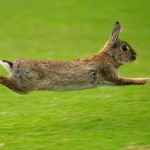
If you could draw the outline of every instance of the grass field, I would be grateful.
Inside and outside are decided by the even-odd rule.
[[[143,86],[109,87],[104,87],[80,91],[68,92],[34,92],[28,95],[21,96],[10,91],[4,87],[0,85],[0,149],[9,150],[120,150],[127,149],[138,150],[138,146],[142,148],[139,150],[150,150],[150,84]],[[150,8],[149,10],[150,1],[146,0],[141,1],[119,0],[92,0],[33,0],[0,0],[0,59],[12,60],[17,57],[24,57],[38,59],[61,60],[71,60],[77,57],[83,58],[88,57],[97,52],[105,43],[111,32],[116,20],[119,20],[124,23],[123,29],[120,38],[130,43],[138,54],[137,60],[131,64],[127,64],[120,68],[120,75],[123,77],[150,77]],[[0,74],[7,75],[7,72],[0,66]]]

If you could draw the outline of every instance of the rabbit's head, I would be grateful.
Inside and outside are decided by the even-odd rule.
[[[125,63],[134,61],[136,59],[137,55],[130,45],[127,43],[118,39],[122,26],[120,23],[121,22],[116,22],[115,26],[112,32],[108,42],[109,43],[109,47],[107,51],[116,62],[120,64],[124,64]]]

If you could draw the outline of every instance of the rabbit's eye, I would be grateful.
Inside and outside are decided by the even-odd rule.
[[[125,46],[122,46],[122,50],[125,51],[129,50],[128,49],[127,46],[123,45]]]

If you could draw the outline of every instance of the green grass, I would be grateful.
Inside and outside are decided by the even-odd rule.
[[[23,96],[15,94],[4,87],[0,85],[0,149],[9,150],[120,150],[132,146],[139,147],[150,145],[150,84],[143,86],[109,87],[104,87],[80,91],[68,92],[34,92],[28,95]],[[138,59],[131,64],[127,64],[120,68],[120,73],[122,77],[146,77],[150,76],[150,69],[149,65],[150,59],[150,22],[149,20],[150,16],[149,9],[150,1],[146,0],[141,1],[119,0],[121,1],[113,0],[62,0],[0,0],[0,59],[12,60],[17,57],[25,57],[39,59],[62,60],[71,60],[77,57],[85,58],[90,56],[95,53],[104,45],[110,34],[116,20],[119,20],[124,23],[123,29],[120,38],[130,43],[138,54]],[[6,71],[0,66],[0,74],[7,75]]]

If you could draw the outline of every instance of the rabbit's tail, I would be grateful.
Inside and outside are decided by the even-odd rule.
[[[0,64],[10,73],[12,72],[13,63],[9,61],[5,60],[0,60]]]

